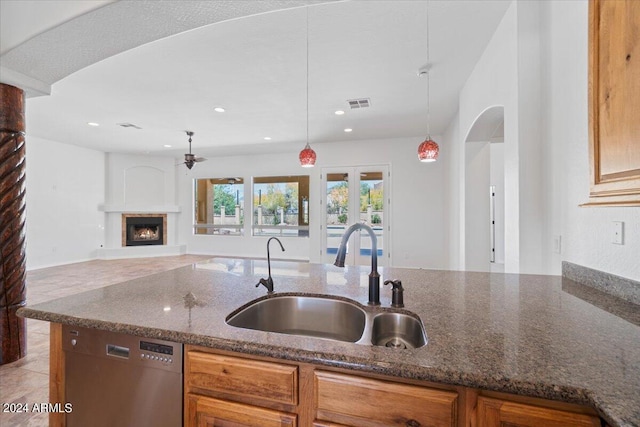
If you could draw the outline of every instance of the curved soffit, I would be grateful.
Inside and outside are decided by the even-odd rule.
[[[30,39],[1,56],[0,63],[3,68],[19,73],[23,76],[50,85],[79,70],[104,59],[147,43],[210,24],[268,12],[331,2],[337,0],[318,0],[210,1],[118,1],[77,17]]]

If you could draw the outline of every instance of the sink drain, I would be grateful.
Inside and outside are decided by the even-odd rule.
[[[408,348],[407,344],[402,340],[398,338],[393,338],[391,339],[385,343],[385,347],[394,348],[404,349]]]

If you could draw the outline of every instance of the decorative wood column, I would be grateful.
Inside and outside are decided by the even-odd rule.
[[[25,207],[26,203],[25,192],[25,148],[24,93],[21,89],[0,83],[0,291],[0,337],[1,343],[0,366],[14,361],[26,356],[26,334],[25,319],[16,316],[16,311],[26,303],[26,276]]]

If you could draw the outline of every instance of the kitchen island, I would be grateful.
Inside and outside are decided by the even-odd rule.
[[[21,316],[47,321],[166,340],[249,357],[266,358],[343,370],[356,374],[384,376],[414,383],[423,382],[494,391],[591,406],[610,426],[636,426],[640,424],[640,309],[636,306],[558,276],[545,276],[381,268],[383,280],[401,280],[405,289],[405,309],[418,315],[424,324],[428,338],[428,345],[415,349],[397,349],[306,337],[270,333],[228,326],[224,320],[235,310],[266,294],[264,287],[255,288],[259,279],[267,276],[267,262],[244,259],[216,259],[21,309]],[[368,299],[368,267],[339,267],[295,262],[271,262],[276,293],[327,294],[351,299],[365,305]],[[391,290],[381,287],[382,311],[390,306]]]

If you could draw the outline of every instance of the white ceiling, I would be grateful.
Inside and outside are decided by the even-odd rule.
[[[350,1],[321,4],[247,16],[252,10],[236,11],[235,19],[209,20],[216,23],[189,30],[174,29],[157,41],[147,42],[140,38],[133,44],[145,43],[78,70],[56,81],[55,73],[47,74],[46,64],[37,64],[43,77],[53,83],[51,95],[27,99],[27,134],[109,152],[146,153],[178,157],[187,150],[186,130],[194,130],[193,153],[205,156],[239,154],[251,151],[274,152],[303,148],[307,130],[307,82],[308,86],[309,139],[312,146],[327,142],[418,136],[427,134],[426,78],[417,77],[417,71],[427,63],[426,1]],[[442,134],[456,112],[459,92],[509,5],[508,1],[433,1],[429,1],[431,84],[431,134]],[[2,56],[2,65],[19,64],[30,42],[41,39],[30,51],[44,48],[47,31]],[[146,22],[154,20],[153,14],[168,14],[174,5],[204,2],[153,2],[138,19]],[[93,14],[126,12],[126,2],[116,2],[88,12],[77,19]],[[371,98],[371,108],[350,111],[346,99]],[[280,8],[296,6],[295,2],[257,2]],[[123,29],[116,36],[125,39],[137,32]],[[143,129],[123,128],[116,123],[130,122]],[[49,31],[59,31],[74,23],[73,19]],[[226,107],[226,113],[214,113],[215,106]],[[307,12],[309,69],[307,78]],[[333,114],[338,108],[346,111],[341,117]],[[88,121],[100,123],[99,127],[86,126]],[[229,2],[217,2],[218,9]],[[224,11],[219,16],[235,16]],[[80,51],[79,56],[92,57]]]

